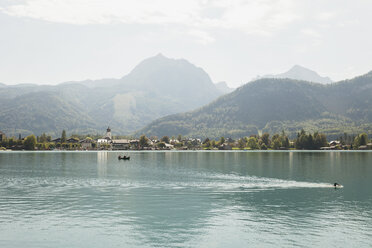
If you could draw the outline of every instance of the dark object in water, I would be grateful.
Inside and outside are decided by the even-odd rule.
[[[124,156],[126,155],[122,156],[119,155],[118,158],[118,160],[130,160],[130,156]]]
[[[336,182],[333,184],[334,188],[342,188],[342,185],[341,185]]]

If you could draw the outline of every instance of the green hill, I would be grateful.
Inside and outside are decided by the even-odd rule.
[[[345,132],[352,133],[363,131],[372,132],[372,71],[366,75],[332,84],[325,85],[288,79],[261,79],[247,84],[199,109],[189,112],[167,116],[154,121],[136,133],[136,135],[145,134],[149,136],[178,135],[215,138],[220,136],[233,137],[240,137],[267,131],[271,133],[278,133],[284,130],[292,136],[302,128],[311,131],[321,131],[331,136],[341,135]]]

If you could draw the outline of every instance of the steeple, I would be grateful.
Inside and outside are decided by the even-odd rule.
[[[104,138],[104,139],[111,140],[112,138],[111,134],[111,130],[110,127],[108,127],[106,133],[106,134]]]

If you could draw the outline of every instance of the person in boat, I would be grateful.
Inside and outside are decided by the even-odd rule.
[[[121,159],[129,159],[130,157],[125,155],[121,156],[120,154],[118,157],[119,161]]]
[[[334,186],[336,188],[342,186],[336,182],[335,181]]]

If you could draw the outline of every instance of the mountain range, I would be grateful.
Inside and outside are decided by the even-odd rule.
[[[0,129],[10,135],[16,135],[20,133],[26,135],[31,133],[40,134],[44,132],[54,135],[60,135],[62,129],[66,129],[69,133],[102,133],[110,125],[115,134],[128,134],[143,127],[157,118],[194,109],[208,103],[224,93],[216,87],[206,72],[183,59],[171,59],[159,54],[158,55],[144,60],[127,75],[119,79],[88,80],[77,82],[67,82],[54,86],[42,86],[26,84],[12,86],[0,85]]]
[[[193,111],[167,116],[154,121],[143,129],[137,132],[137,135],[144,134],[151,136],[178,135],[215,138],[223,136],[236,138],[264,132],[277,133],[284,131],[292,137],[303,128],[309,131],[321,131],[330,136],[339,136],[345,132],[356,133],[363,131],[372,132],[372,72],[365,75],[336,83],[326,85],[290,79],[263,78],[246,84],[240,87],[233,92],[220,97],[216,100],[204,106]]]
[[[238,137],[265,132],[275,133],[283,130],[293,137],[302,127],[308,131],[322,131],[329,135],[340,135],[344,132],[355,133],[362,131],[371,131],[372,113],[372,72],[353,79],[330,84],[328,80],[318,83],[322,77],[315,72],[297,65],[286,73],[259,79],[248,83],[234,90],[224,82],[214,84],[206,72],[200,68],[183,59],[171,59],[159,54],[141,62],[128,74],[122,78],[65,82],[55,86],[24,84],[10,86],[0,83],[0,130],[10,136],[19,134],[26,135],[32,133],[39,135],[44,132],[53,136],[59,136],[64,128],[69,133],[90,134],[101,134],[108,126],[112,128],[114,135],[143,134],[150,136],[179,135],[216,138],[221,136]]]

